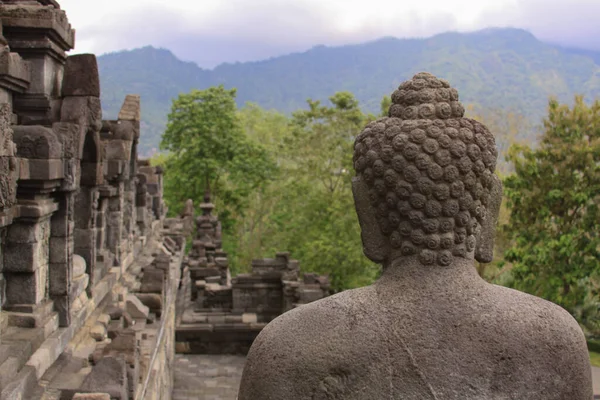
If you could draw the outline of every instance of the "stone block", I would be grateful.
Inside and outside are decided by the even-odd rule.
[[[107,328],[103,325],[99,323],[98,323],[94,325],[90,331],[90,336],[95,340],[99,342],[105,340],[107,336]]]
[[[118,320],[111,320],[107,328],[107,334],[108,336],[111,340],[118,336],[120,332],[124,329],[124,322],[123,318]]]
[[[257,314],[255,313],[245,313],[243,314],[242,315],[242,322],[246,324],[255,323],[259,322],[258,321]]]
[[[95,217],[95,193],[91,190],[87,188],[84,188],[77,193],[75,197],[74,216],[75,226],[80,229],[90,229],[93,225],[93,220]]]
[[[68,269],[70,265],[65,262],[63,263],[50,263],[48,269],[49,267],[49,293],[51,297],[68,295],[70,283],[71,279],[70,278]]]
[[[43,300],[46,294],[46,290],[47,268],[41,268],[32,273],[9,273],[5,272],[5,277],[7,282],[6,291],[6,301],[10,304],[37,304]]]
[[[43,266],[47,266],[49,261],[49,248],[47,240],[42,242],[26,243],[7,243],[4,249],[4,271],[15,272],[33,272]]]
[[[63,159],[63,178],[60,186],[60,190],[66,192],[73,192],[77,190],[80,185],[81,173],[80,162],[76,159]]]
[[[80,147],[80,142],[84,140],[86,132],[86,126],[75,123],[67,122],[57,122],[52,125],[52,129],[63,146],[63,157],[66,159],[70,159],[75,160],[78,164],[81,156]]]
[[[52,218],[51,229],[51,236],[56,237],[61,237],[72,236],[74,231],[74,227],[75,225],[74,221],[67,219],[66,216],[62,218]]]
[[[119,320],[123,315],[123,311],[121,308],[114,306],[109,306],[105,311],[106,314],[108,314],[111,320]]]
[[[160,270],[152,269],[154,270],[145,270],[143,276],[141,285],[140,292],[145,293],[162,293],[163,288],[164,276],[164,271]]]
[[[122,160],[109,160],[105,163],[106,169],[106,174],[105,172],[106,177],[110,180],[114,179],[118,179],[124,172],[126,163]]]
[[[102,314],[98,317],[97,322],[98,323],[99,323],[106,327],[107,327],[111,320],[110,315],[106,314]]]
[[[130,314],[132,318],[136,319],[140,318],[147,319],[149,312],[149,308],[142,304],[140,300],[134,295],[128,295],[126,298],[126,311]]]
[[[62,96],[87,96],[100,97],[100,83],[97,60],[95,55],[91,54],[78,54],[67,57],[64,72],[64,78],[62,84]]]
[[[140,95],[127,95],[122,106],[117,119],[121,120],[140,121]]]
[[[30,159],[62,159],[62,145],[52,130],[43,126],[35,125],[18,125],[13,127],[13,139],[17,147],[17,156]]]
[[[7,242],[18,243],[33,243],[42,241],[48,237],[50,226],[49,220],[45,220],[38,223],[13,223],[7,230]]]
[[[63,160],[59,159],[21,159],[19,180],[36,180],[41,181],[58,180],[64,178],[64,171]]]
[[[85,228],[83,229],[75,228],[74,233],[75,240],[77,244],[77,247],[93,247],[96,243],[96,238],[97,232],[95,228]]]
[[[61,122],[68,122],[80,125],[81,126],[87,126],[91,128],[95,131],[100,131],[102,124],[102,112],[100,100],[99,98],[92,96],[79,97],[72,96],[64,98],[61,109]],[[83,150],[83,139],[80,144],[80,150]],[[79,159],[83,159],[81,151],[80,153]],[[99,157],[95,159],[95,161],[99,160]]]
[[[104,141],[104,145],[103,147],[105,160],[122,160],[129,161],[130,157],[131,157],[132,141],[128,140],[113,139]]]
[[[162,296],[158,294],[152,293],[138,293],[136,295],[143,304],[153,311],[160,310],[162,309]]]
[[[72,400],[111,400],[111,398],[110,394],[106,393],[77,393],[73,396]]]
[[[99,392],[108,393],[111,399],[124,400],[128,399],[127,375],[125,362],[122,358],[110,357],[104,357],[94,366],[91,372],[85,379],[81,387],[80,392],[98,393]]]
[[[50,237],[49,242],[49,263],[67,263],[73,253],[74,249],[74,242],[72,237]]]
[[[72,303],[67,295],[53,298],[54,307],[59,317],[59,327],[67,327],[71,325],[71,320],[72,316],[71,314],[73,310]]]

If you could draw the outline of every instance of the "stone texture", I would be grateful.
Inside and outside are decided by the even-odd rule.
[[[41,126],[13,126],[13,136],[17,149],[17,155],[20,157],[34,159],[60,159],[62,156],[62,144],[51,129]]]
[[[77,278],[86,273],[86,263],[84,259],[80,255],[74,254],[73,257],[73,278]]]
[[[107,335],[107,331],[106,326],[105,326],[101,324],[95,324],[90,331],[90,336],[95,339],[94,340],[98,341],[102,341],[107,338],[106,337]]]
[[[126,310],[134,319],[139,318],[147,319],[149,311],[148,307],[144,306],[138,298],[134,295],[128,295],[126,301]]]
[[[224,400],[235,400],[237,393],[245,360],[243,356],[221,355],[204,355],[176,354],[174,362],[174,387],[171,398],[173,400],[203,399]]]
[[[73,400],[111,400],[111,398],[110,394],[106,393],[77,393],[73,396]]]
[[[119,113],[118,119],[121,120],[140,121],[140,95],[127,95],[125,99],[121,109]]]
[[[82,385],[80,391],[85,392],[96,393],[100,392],[109,394],[111,399],[124,400],[128,400],[128,394],[126,364],[124,360],[120,358],[110,357],[105,357],[100,360],[93,368],[91,373],[87,376]]]
[[[419,73],[393,93],[389,116],[370,123],[356,139],[354,161],[357,176],[353,180],[353,190],[365,255],[373,261],[383,263],[383,273],[376,283],[367,287],[346,291],[292,310],[280,316],[263,329],[251,346],[237,399],[377,399],[392,398],[415,399],[490,399],[495,398],[592,399],[591,375],[585,339],[576,321],[563,309],[547,301],[513,290],[489,284],[480,278],[474,266],[474,259],[489,261],[493,244],[493,231],[501,198],[493,173],[497,151],[491,133],[479,123],[462,117],[464,110],[458,101],[458,93],[446,82],[426,73]]]
[[[64,72],[64,77],[62,87],[62,96],[87,96],[100,97],[100,85],[98,67],[96,56],[92,54],[78,54],[67,57]]]

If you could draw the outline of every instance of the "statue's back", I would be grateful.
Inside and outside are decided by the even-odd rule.
[[[577,325],[570,315],[556,305],[526,294],[485,283],[486,289],[463,293],[462,297],[444,298],[443,294],[434,302],[399,299],[390,304],[387,289],[377,285],[345,292],[289,312],[275,320],[259,336],[251,351],[241,386],[239,400],[262,399],[343,399],[347,400],[378,399],[519,399],[560,400],[591,399],[591,377],[585,342]]]

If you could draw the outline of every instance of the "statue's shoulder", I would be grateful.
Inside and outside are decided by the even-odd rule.
[[[496,286],[492,289],[500,296],[495,315],[490,318],[493,323],[493,337],[498,348],[507,349],[506,353],[511,356],[510,363],[514,372],[510,381],[523,381],[520,386],[525,387],[533,382],[539,383],[546,399],[589,399],[591,395],[591,374],[589,357],[585,337],[577,321],[563,308],[549,301],[512,289]]]
[[[249,357],[260,350],[261,344],[278,345],[283,344],[285,348],[303,347],[307,343],[312,343],[317,337],[320,343],[330,336],[339,338],[340,331],[350,327],[356,328],[358,324],[367,320],[371,310],[376,306],[375,299],[376,294],[373,286],[345,291],[299,307],[282,314],[266,326],[258,336]],[[312,346],[313,349],[319,346]]]
[[[541,340],[554,340],[559,336],[567,340],[578,342],[585,342],[583,334],[576,320],[564,309],[556,304],[538,297],[516,290],[491,284],[492,291],[496,297],[498,324],[513,327],[517,330],[526,330],[529,336]]]
[[[311,394],[331,378],[332,371],[346,371],[354,366],[347,366],[349,360],[359,360],[372,353],[364,347],[378,347],[378,334],[369,317],[373,305],[370,298],[376,294],[370,286],[362,289],[349,290],[299,307],[283,314],[267,325],[256,338],[249,352],[240,387],[239,400],[297,399],[310,398]],[[344,380],[344,373],[340,373],[339,379]]]

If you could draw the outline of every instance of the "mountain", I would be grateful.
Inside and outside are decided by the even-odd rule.
[[[459,91],[464,104],[474,104],[486,108],[505,108],[517,110],[537,120],[544,115],[549,96],[555,96],[561,101],[570,102],[575,94],[583,94],[588,99],[600,97],[600,53],[568,49],[541,42],[527,31],[509,28],[495,28],[469,33],[445,33],[423,39],[384,38],[363,44],[335,47],[317,46],[305,52],[292,54],[257,62],[223,64],[212,70],[205,70],[193,63],[180,61],[168,50],[149,47],[103,55],[98,58],[101,79],[103,107],[107,118],[115,118],[125,94],[136,93],[142,96],[143,118],[140,154],[147,154],[157,147],[170,109],[171,99],[194,88],[201,89],[220,84],[238,89],[238,105],[251,101],[269,109],[276,109],[287,113],[304,107],[308,98],[325,100],[337,91],[352,91],[365,111],[378,113],[382,97],[389,94],[404,80],[421,71],[427,71],[450,81]]]

